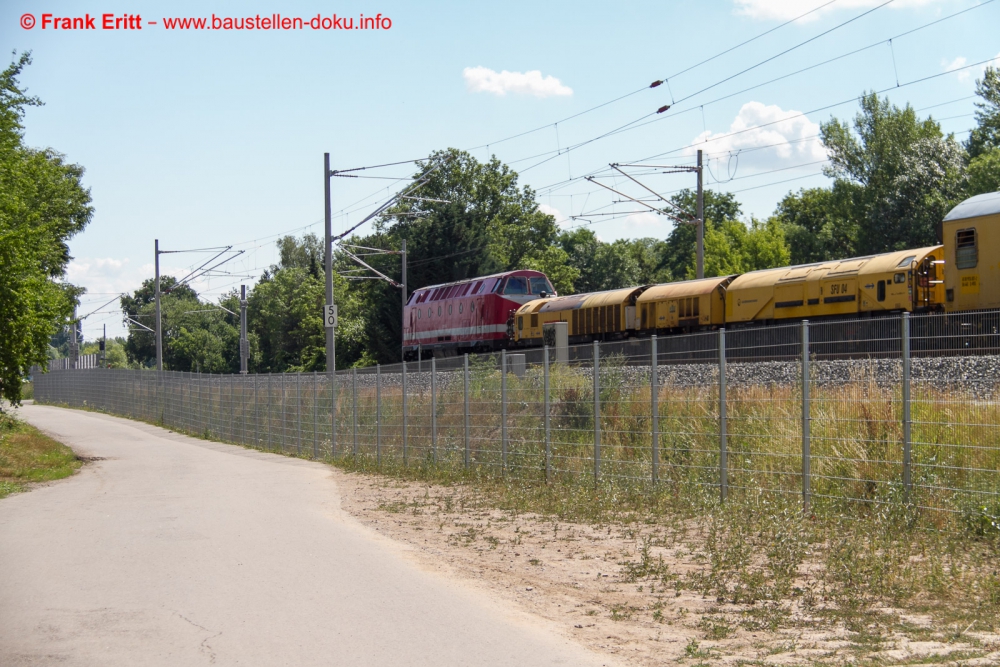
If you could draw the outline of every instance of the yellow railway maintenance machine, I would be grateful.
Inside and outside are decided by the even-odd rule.
[[[944,306],[946,311],[950,312],[1000,307],[1000,191],[972,197],[955,207],[944,219],[942,229],[944,245]]]
[[[938,265],[943,255],[942,245],[864,257],[750,272],[736,277],[726,289],[726,323],[791,319],[813,319],[831,316],[844,316],[891,311],[919,311],[940,308],[944,294],[941,281],[936,279]]]
[[[632,334],[636,325],[636,299],[647,288],[643,286],[530,301],[517,310],[514,318],[515,330],[514,340],[520,345],[531,346],[542,346],[543,324],[561,321],[568,323],[570,344],[600,340],[618,340]]]
[[[726,288],[736,276],[729,276],[654,285],[645,290],[637,299],[639,314],[638,329],[643,332],[663,334],[698,330],[705,328],[717,328],[725,325],[725,300]]]

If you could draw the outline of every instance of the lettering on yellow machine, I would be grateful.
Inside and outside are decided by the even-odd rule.
[[[978,274],[974,274],[968,275],[961,276],[960,288],[962,294],[979,294],[980,290]]]

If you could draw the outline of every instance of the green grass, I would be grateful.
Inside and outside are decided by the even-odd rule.
[[[6,414],[0,412],[0,498],[26,490],[29,484],[59,479],[69,476],[82,464],[71,449],[45,435],[33,427]]]

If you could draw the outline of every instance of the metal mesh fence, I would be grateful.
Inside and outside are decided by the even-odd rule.
[[[234,375],[95,369],[51,372],[34,378],[37,402],[89,408],[156,423],[199,436],[300,456],[322,457],[354,455],[414,464],[472,468],[539,481],[574,480],[586,483],[656,482],[678,488],[711,487],[722,496],[749,491],[800,495],[804,503],[880,503],[906,500],[929,511],[964,512],[1000,505],[1000,314],[993,311],[955,315],[938,314],[783,325],[467,356],[325,373]]]

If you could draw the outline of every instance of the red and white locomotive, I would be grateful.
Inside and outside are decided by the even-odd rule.
[[[528,301],[557,294],[544,273],[531,270],[517,270],[450,283],[430,286],[415,290],[410,296],[404,309],[404,359],[415,360],[419,354],[422,358],[453,356],[464,353],[486,352],[506,347],[508,340],[508,321],[511,313]]]

